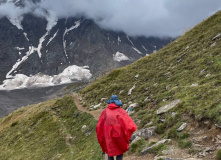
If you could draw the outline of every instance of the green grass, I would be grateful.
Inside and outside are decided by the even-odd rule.
[[[12,113],[8,116],[4,118],[0,119],[0,159],[11,159],[9,160],[30,159],[36,160],[41,159],[74,159],[78,160],[93,159],[101,159],[101,150],[97,142],[95,130],[96,125],[97,121],[93,119],[91,115],[84,113],[78,111],[71,96],[66,96],[62,98],[55,100],[47,101],[43,103],[22,108]],[[91,133],[88,137],[81,130],[83,124],[87,126],[86,131]],[[71,135],[72,139],[66,140],[66,135]],[[77,114],[73,113],[80,112]]]
[[[131,153],[135,153],[139,155],[146,143],[147,142],[143,139],[142,139],[140,140],[139,140],[136,142],[130,145],[129,152]]]
[[[221,150],[217,150],[216,155],[216,160],[221,160]]]
[[[80,91],[83,98],[84,103],[88,106],[99,104],[101,98],[110,98],[111,94],[116,94],[122,102],[128,106],[128,102],[135,102],[142,104],[133,115],[134,119],[142,120],[138,127],[141,128],[151,121],[153,122],[153,125],[157,126],[157,132],[161,134],[177,125],[177,123],[182,121],[182,115],[186,114],[198,121],[205,119],[211,120],[213,122],[221,124],[221,80],[221,38],[214,40],[211,39],[221,32],[221,11],[215,14],[192,29],[179,38],[162,49],[151,55],[140,59],[134,63],[125,67],[117,69],[98,79]],[[179,98],[182,101],[177,106],[162,117],[156,116],[156,110],[162,106],[167,104]],[[133,87],[135,83],[136,86],[131,95],[128,94],[129,89]],[[166,122],[159,124],[159,118],[164,118]],[[176,117],[171,117],[172,112],[176,113]],[[217,44],[213,47],[209,47],[215,42]],[[176,136],[175,133],[170,132],[171,136]],[[145,103],[144,101],[145,97],[149,97]],[[197,86],[191,87],[192,84],[198,84]],[[138,73],[139,77],[135,78]],[[123,91],[120,95],[120,91]]]

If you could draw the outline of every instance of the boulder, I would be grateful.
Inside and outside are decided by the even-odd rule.
[[[158,115],[166,112],[173,108],[179,103],[182,101],[179,99],[177,100],[176,100],[172,102],[171,103],[159,108],[157,111],[157,113]]]
[[[182,125],[176,130],[179,132],[183,131],[186,127],[187,125],[187,123],[182,123]]]
[[[147,153],[153,148],[158,146],[158,145],[166,143],[171,141],[171,139],[164,139],[160,141],[159,141],[155,144],[149,147],[148,147],[141,151],[141,155],[143,155]]]
[[[155,128],[157,127],[148,127],[150,128],[145,128],[140,130],[139,132],[135,133],[132,135],[130,140],[132,140],[133,141],[137,136],[142,137],[145,139],[147,139],[155,135]]]

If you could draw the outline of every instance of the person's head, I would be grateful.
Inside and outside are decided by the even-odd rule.
[[[108,104],[113,103],[114,103],[118,106],[122,106],[122,102],[118,99],[117,95],[112,95],[110,99],[110,100],[107,101]]]

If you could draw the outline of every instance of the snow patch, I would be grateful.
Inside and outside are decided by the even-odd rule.
[[[23,30],[23,28],[21,24],[21,22],[23,19],[23,17],[18,17],[13,19],[8,17],[7,17],[10,22],[14,25],[20,30]]]
[[[29,40],[28,36],[27,38],[27,33],[23,32],[24,35],[27,40],[28,42]]]
[[[145,48],[146,47],[142,45],[142,47],[145,51],[149,51]]]
[[[15,47],[15,49],[20,50],[24,50],[26,48]]]
[[[68,29],[66,28],[64,33],[63,36],[63,46],[65,55],[68,60],[69,60],[69,58],[67,54],[66,48],[66,44],[65,35],[69,33],[68,32],[79,27],[81,22],[80,21],[80,20],[76,21],[75,20],[75,25]],[[70,61],[69,62],[70,64]]]
[[[11,70],[6,74],[6,78],[11,78],[14,77],[10,75],[16,68],[17,70],[17,68],[22,62],[26,61],[29,56],[35,51],[36,51],[36,48],[32,46],[30,46],[29,49],[29,51],[27,51],[25,56],[23,57],[22,58],[22,59],[16,62],[13,66]]]
[[[75,80],[79,80],[90,79],[92,75],[89,69],[85,69],[84,67],[80,67],[75,65],[67,67],[62,73],[52,76],[41,74],[37,74],[33,76],[29,76],[31,77],[21,74],[17,74],[9,79],[5,80],[1,86],[0,84],[0,90],[8,90],[24,88],[31,87],[40,87],[57,85],[67,83],[69,83]]]
[[[132,47],[137,53],[142,54],[142,52],[140,52],[137,48],[133,47]]]
[[[118,35],[118,47],[121,41],[120,37]]]
[[[129,58],[122,53],[118,52],[115,53],[117,54],[113,54],[113,60],[119,62],[127,60],[131,60]]]
[[[39,56],[40,59],[41,57],[42,54],[41,53],[42,45],[45,40],[45,37],[49,34],[51,29],[57,24],[57,18],[54,17],[56,16],[52,16],[54,15],[50,13],[50,14],[46,16],[46,20],[48,21],[46,29],[48,31],[39,39],[39,43],[37,48],[37,52]]]
[[[133,43],[128,36],[127,37],[128,41],[132,44],[133,47],[134,45]]]
[[[54,36],[50,38],[46,46],[48,46],[48,45],[56,36],[59,30],[59,28],[54,35],[52,35]]]

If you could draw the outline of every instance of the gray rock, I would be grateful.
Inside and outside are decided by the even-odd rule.
[[[137,136],[136,136],[134,140],[133,138],[133,142],[132,140],[131,144],[135,143],[139,140],[141,140],[141,137]]]
[[[134,104],[131,104],[128,106],[134,108],[139,107],[139,103],[132,103]]]
[[[138,74],[134,77],[137,78],[139,77],[139,74]]]
[[[212,74],[208,74],[204,77],[210,77],[211,75]]]
[[[135,89],[136,85],[135,83],[134,86],[128,91],[128,95],[131,95],[133,90]]]
[[[210,47],[214,47],[216,44],[216,42],[214,42],[214,43],[210,45]]]
[[[87,129],[87,126],[85,125],[83,125],[81,129],[82,132],[85,133]]]
[[[172,102],[171,103],[164,106],[158,109],[157,112],[158,115],[166,112],[173,108],[179,103],[182,101],[179,99],[177,100],[176,100]]]
[[[187,124],[188,123],[182,123],[182,125],[176,130],[179,132],[180,132],[186,128]]]
[[[201,157],[201,158],[206,156],[207,152],[212,152],[216,149],[213,147],[206,147],[204,151],[199,153],[198,156]]]
[[[103,102],[107,100],[109,98],[101,98],[101,102]]]
[[[201,75],[204,74],[205,70],[204,68],[203,70],[201,70],[199,74]]]
[[[217,38],[221,37],[221,33],[217,34],[216,36],[212,38],[212,40],[216,40]]]
[[[157,127],[151,127],[142,129],[138,132],[133,134],[131,138],[131,140],[135,139],[137,137],[135,136],[144,137],[142,138],[147,139],[155,135],[155,128]]]
[[[169,149],[171,150],[163,150],[162,153],[164,155],[173,155],[174,151],[174,149]]]
[[[171,141],[171,139],[164,139],[160,141],[159,141],[155,144],[149,147],[148,147],[141,151],[141,155],[143,155],[147,153],[154,147],[158,146],[158,145],[166,143]]]
[[[216,127],[221,129],[221,125],[217,124],[215,124]]]
[[[121,94],[125,91],[123,90],[122,90],[118,93]]]
[[[159,119],[160,120],[158,121],[163,123],[167,120],[163,119]]]

